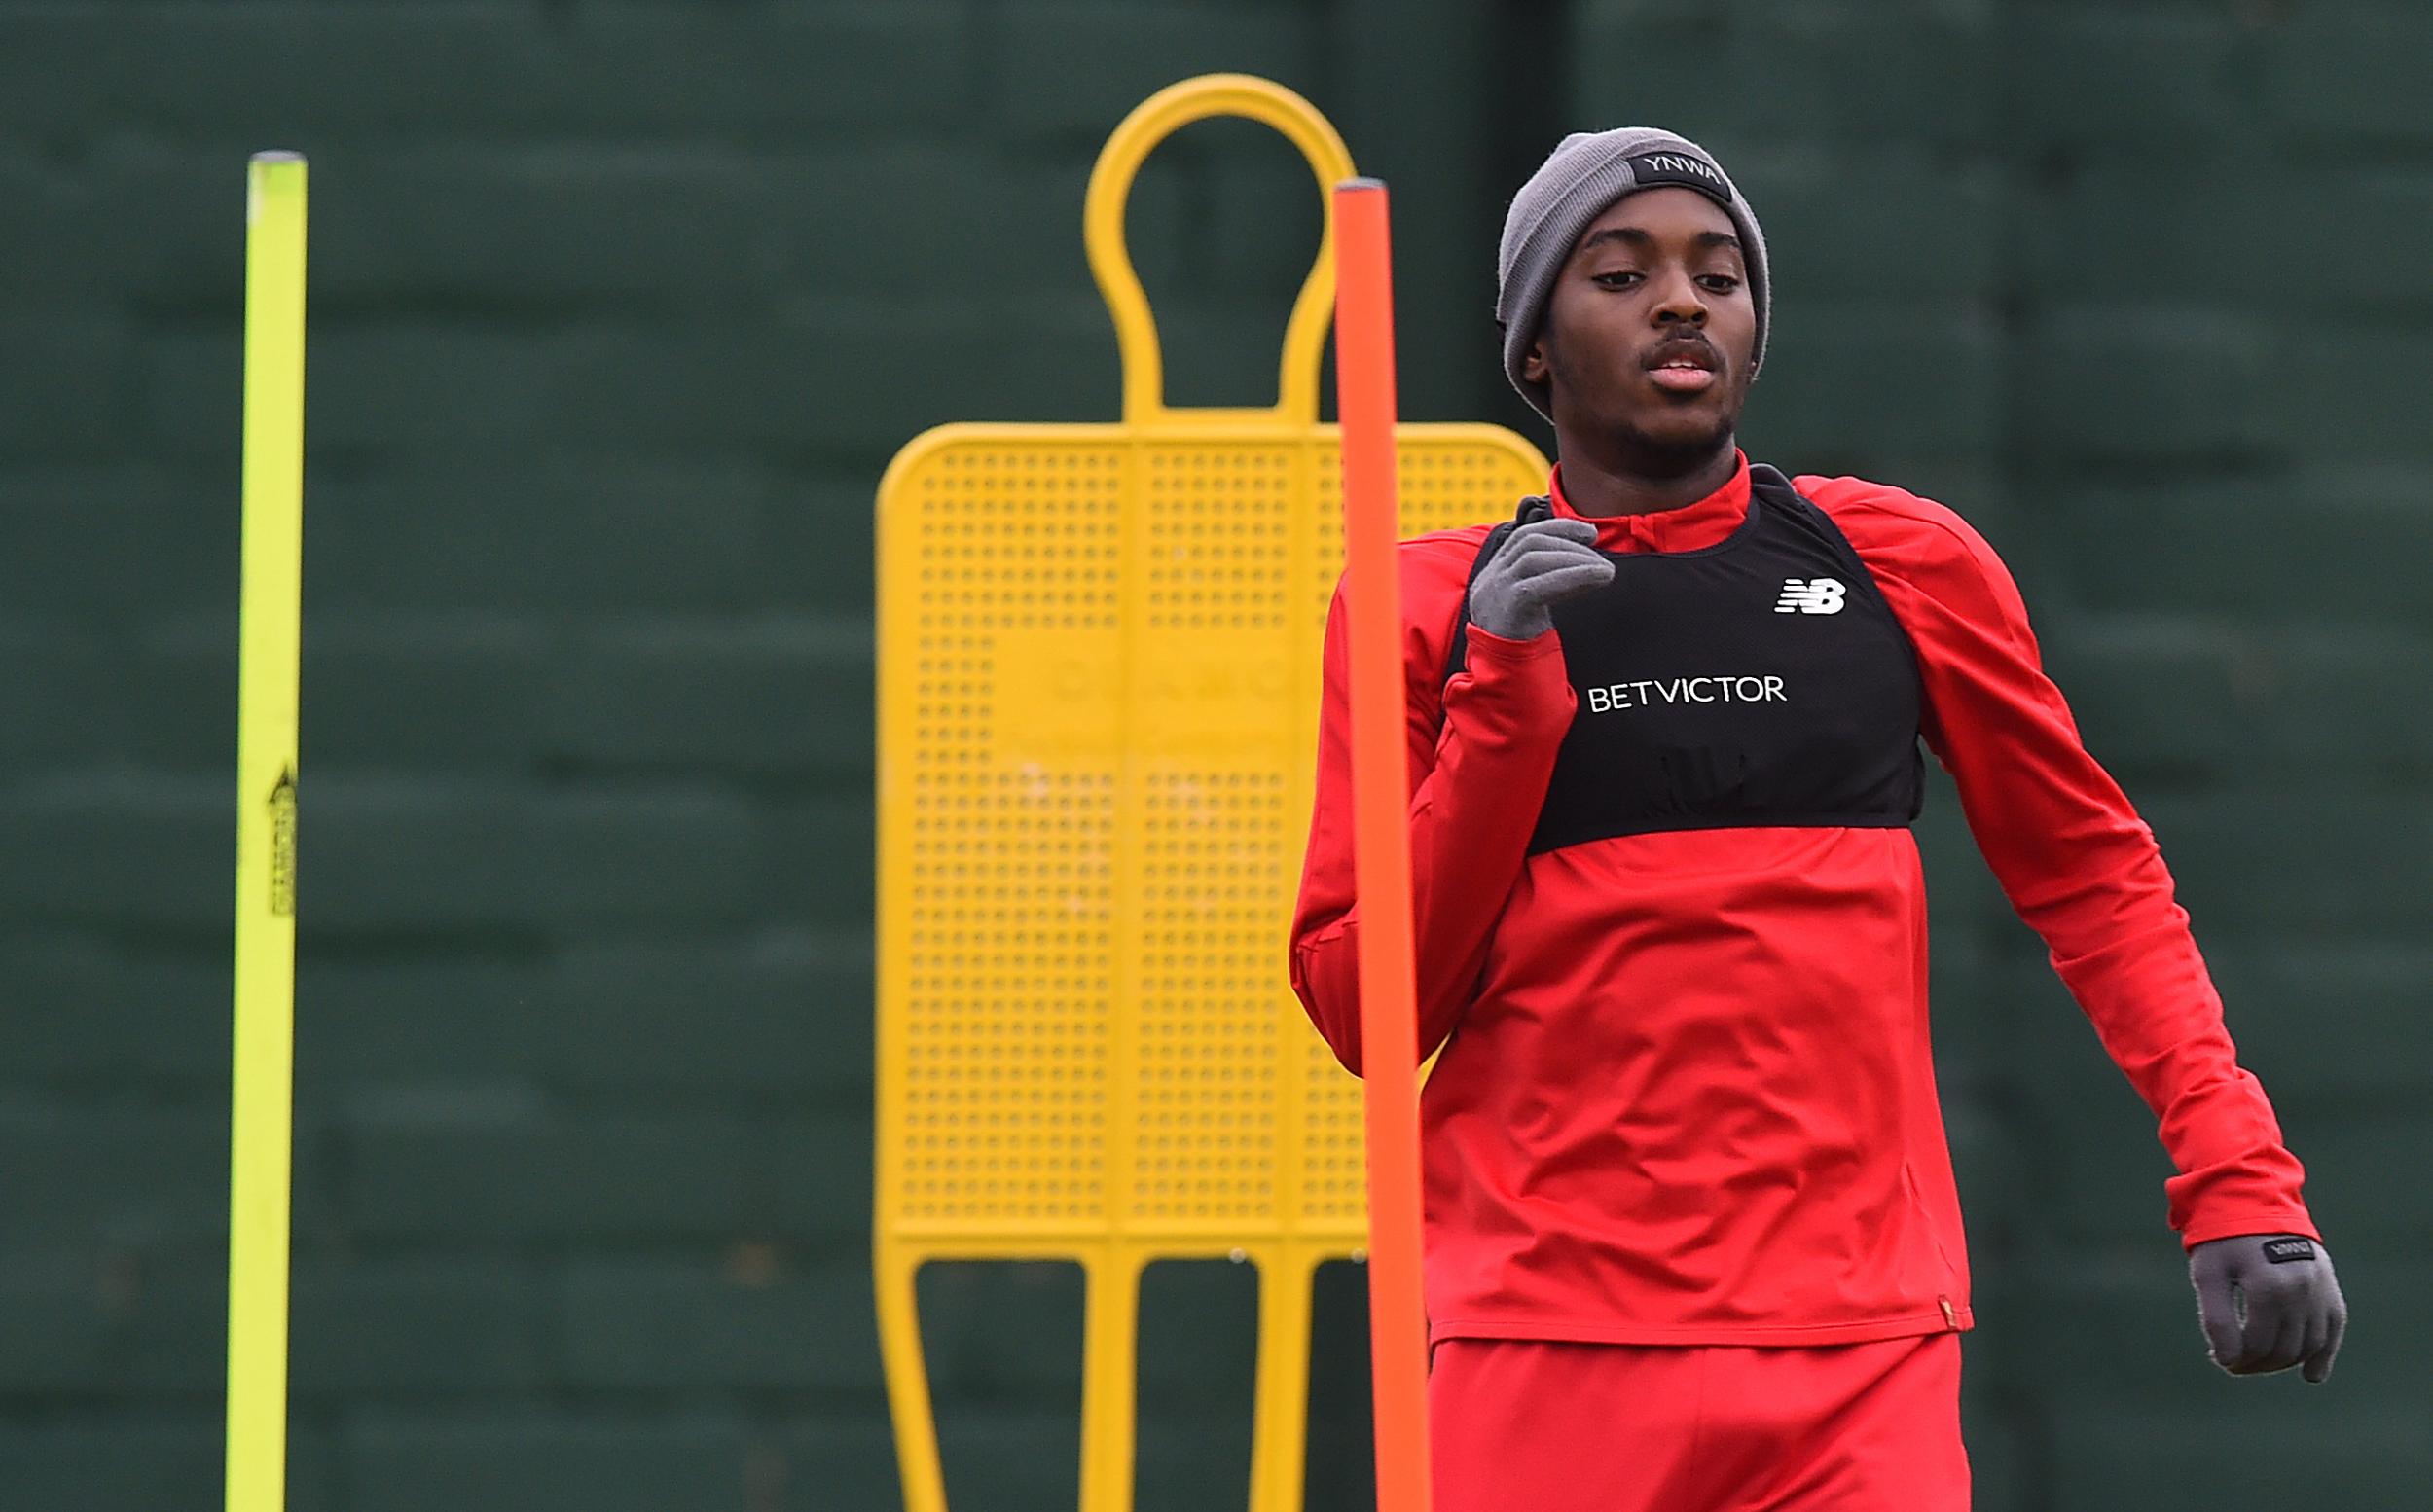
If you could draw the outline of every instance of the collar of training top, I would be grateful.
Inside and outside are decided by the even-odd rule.
[[[1585,519],[1597,526],[1600,546],[1608,550],[1626,540],[1640,549],[1668,551],[1694,550],[1718,543],[1732,533],[1746,516],[1750,492],[1750,464],[1745,452],[1735,449],[1735,471],[1716,491],[1694,502],[1665,510],[1612,516],[1584,516],[1572,506],[1563,489],[1559,462],[1551,469],[1547,492],[1555,517]]]

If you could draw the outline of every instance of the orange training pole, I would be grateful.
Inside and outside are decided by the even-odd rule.
[[[1407,818],[1408,774],[1397,550],[1396,404],[1387,192],[1374,178],[1339,182],[1333,193],[1337,291],[1336,348],[1346,534],[1358,904],[1361,1026],[1367,1161],[1372,1360],[1378,1512],[1427,1512],[1430,1506],[1418,1123],[1418,1064]]]

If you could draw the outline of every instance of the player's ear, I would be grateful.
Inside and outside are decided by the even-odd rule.
[[[1523,359],[1522,377],[1532,383],[1543,383],[1549,381],[1550,368],[1545,350],[1545,340],[1542,337],[1532,342]]]

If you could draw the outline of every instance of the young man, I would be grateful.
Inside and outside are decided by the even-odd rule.
[[[1401,545],[1421,1054],[1443,1050],[1422,1098],[1436,1512],[1955,1512],[1970,1499],[1958,1421],[1958,1333],[1973,1326],[1959,1206],[1931,1069],[1923,882],[1912,838],[1925,744],[1951,773],[1980,850],[2159,1125],[2178,1173],[2165,1184],[2213,1359],[2233,1374],[2332,1368],[2345,1311],[2271,1107],[2234,1057],[2216,995],[2149,829],[2081,743],[2003,563],[1959,515],[1889,485],[1754,468],[1734,445],[1737,414],[1765,351],[1768,278],[1758,222],[1711,155],[1670,132],[1630,128],[1568,137],[1513,200],[1501,244],[1499,308],[1509,378],[1554,425],[1559,457],[1545,499],[1523,501],[1516,523],[1431,533]],[[1317,801],[1290,945],[1292,987],[1342,1062],[1360,1071],[1344,607],[1339,591],[1327,623]]]

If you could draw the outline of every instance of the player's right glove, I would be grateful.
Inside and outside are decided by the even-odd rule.
[[[2347,1312],[2327,1250],[2304,1236],[2267,1234],[2232,1237],[2198,1243],[2190,1252],[2191,1278],[2198,1299],[2200,1321],[2215,1363],[2233,1375],[2270,1373],[2304,1362],[2304,1378],[2312,1384],[2327,1380],[2344,1332]]]
[[[1592,522],[1569,517],[1557,517],[1513,527],[1470,588],[1470,621],[1494,635],[1519,640],[1531,639],[1553,628],[1548,606],[1560,599],[1610,583],[1616,570],[1613,562],[1593,549],[1597,531]]]

